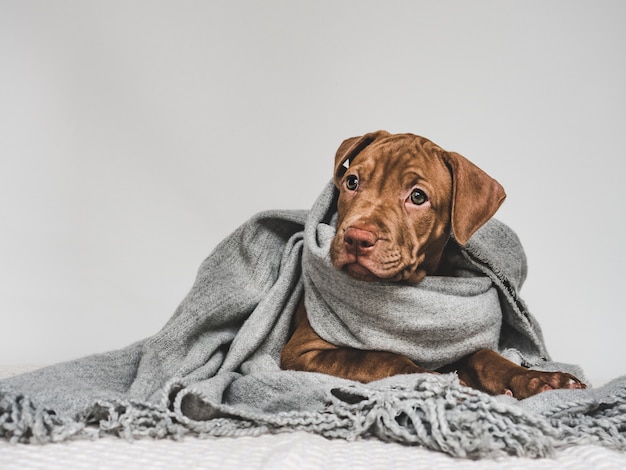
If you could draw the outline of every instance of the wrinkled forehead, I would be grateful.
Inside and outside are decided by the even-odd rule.
[[[402,183],[404,185],[416,184],[420,180],[431,180],[435,185],[439,181],[447,186],[447,182],[451,181],[450,173],[441,157],[443,150],[428,140],[420,137],[407,135],[408,136],[393,136],[374,142],[353,158],[351,162],[346,162],[346,168],[359,169],[363,176],[373,176],[377,172],[382,180]]]

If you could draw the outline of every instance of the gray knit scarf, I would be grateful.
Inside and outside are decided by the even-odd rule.
[[[305,303],[311,325],[320,336],[333,344],[365,350],[385,350],[405,355],[423,367],[433,370],[451,363],[480,348],[497,349],[502,316],[497,290],[490,279],[484,275],[477,277],[428,277],[416,286],[410,287],[389,282],[366,282],[355,280],[333,267],[330,261],[329,249],[336,230],[332,225],[321,223],[316,226],[312,224],[306,227],[303,266],[305,290]]]
[[[502,455],[545,456],[564,446],[592,443],[626,451],[626,376],[597,389],[551,391],[520,401],[505,396],[493,397],[461,385],[453,374],[416,374],[396,376],[366,385],[322,374],[280,370],[279,355],[289,336],[291,318],[307,284],[306,304],[314,324],[323,336],[343,344],[391,349],[436,366],[478,345],[489,345],[522,364],[539,368],[567,370],[583,378],[577,368],[551,363],[538,325],[518,295],[526,273],[526,261],[518,239],[508,227],[492,219],[462,249],[451,240],[449,253],[463,277],[428,279],[417,287],[361,284],[331,270],[325,248],[333,232],[331,220],[336,210],[336,191],[329,183],[310,211],[271,211],[258,214],[227,237],[201,265],[194,286],[168,322],[158,333],[120,350],[82,358],[0,381],[0,437],[15,442],[47,443],[74,438],[114,435],[124,437],[240,436],[303,430],[332,438],[353,439],[366,436],[439,450],[458,457],[492,457]],[[422,335],[423,328],[438,338],[436,351]],[[471,339],[455,341],[462,329],[475,330]],[[416,299],[418,307],[408,307]]]

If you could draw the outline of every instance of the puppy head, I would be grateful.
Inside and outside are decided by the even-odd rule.
[[[459,154],[445,151],[427,139],[410,134],[391,135],[384,130],[345,140],[338,149],[335,159],[335,184],[339,191],[337,233],[331,245],[331,259],[335,267],[358,279],[365,280],[383,279],[411,283],[416,283],[435,271],[451,234],[462,245],[466,244],[472,234],[492,216],[505,198],[504,190],[496,181]]]

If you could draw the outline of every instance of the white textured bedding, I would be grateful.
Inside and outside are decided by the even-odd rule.
[[[441,453],[374,440],[364,440],[353,442],[331,440],[301,432],[287,434],[237,438],[185,439],[179,442],[168,440],[141,440],[130,443],[122,440],[109,438],[92,441],[81,441],[41,446],[0,444],[0,468],[5,469],[130,469],[193,469],[197,468],[234,469],[284,468],[337,470],[356,469],[413,469],[417,468],[458,469],[497,469],[508,468],[531,469],[552,469],[557,468],[594,470],[626,468],[626,456],[595,446],[582,446],[559,453],[555,458],[534,460],[515,458],[476,461],[458,460]]]
[[[550,459],[530,459],[514,458],[474,461],[455,459],[444,454],[413,447],[371,439],[348,442],[344,440],[332,440],[302,432],[254,437],[198,439],[188,437],[180,441],[147,439],[130,442],[121,439],[107,438],[91,441],[82,440],[41,446],[20,444],[12,445],[0,440],[0,469],[141,469],[248,468],[344,469],[348,468],[369,469],[410,469],[418,468],[491,469],[513,468],[526,469],[615,469],[626,468],[626,453],[619,453],[597,446],[582,446],[566,449]],[[28,370],[34,367],[0,367],[0,378]]]

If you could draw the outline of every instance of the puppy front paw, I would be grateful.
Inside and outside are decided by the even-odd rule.
[[[559,372],[550,372],[531,370],[527,370],[515,375],[510,379],[509,386],[502,393],[520,399],[524,399],[542,392],[558,389],[583,389],[587,386],[577,378],[569,373]]]

